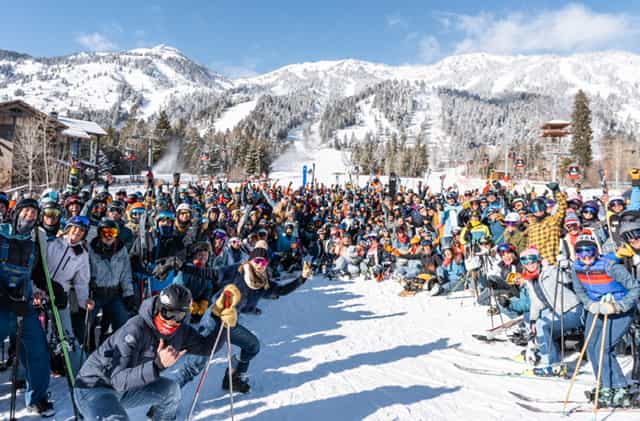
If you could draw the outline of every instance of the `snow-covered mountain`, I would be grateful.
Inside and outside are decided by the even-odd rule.
[[[173,119],[184,118],[201,132],[231,130],[235,127],[270,126],[268,110],[256,106],[264,95],[288,97],[272,117],[284,122],[296,120],[286,116],[287,102],[307,105],[302,109],[298,105],[295,112],[306,117],[306,127],[320,127],[319,140],[361,138],[369,132],[382,139],[403,133],[412,139],[431,130],[435,149],[467,134],[460,120],[462,101],[473,115],[473,107],[485,100],[487,108],[474,123],[482,131],[470,133],[482,143],[499,143],[501,138],[516,136],[515,129],[499,130],[501,125],[514,110],[529,113],[528,132],[546,118],[569,118],[573,96],[578,89],[584,90],[591,100],[596,135],[611,129],[640,132],[640,56],[632,53],[612,51],[569,55],[503,56],[480,53],[451,56],[431,65],[392,66],[355,60],[323,61],[290,65],[253,78],[231,80],[191,60],[174,47],[160,46],[108,53],[81,53],[63,57],[37,58],[14,52],[0,50],[0,100],[21,98],[46,111],[88,113],[104,124],[122,124],[133,109],[137,118],[150,118],[164,108]],[[401,81],[402,91],[394,94],[394,85],[384,84],[391,81]],[[331,115],[352,114],[341,121],[331,121]]]
[[[142,117],[147,117],[161,109],[171,97],[180,97],[193,92],[216,95],[234,86],[231,81],[184,56],[178,49],[162,45],[151,48],[140,48],[129,51],[113,53],[81,53],[62,57],[46,58],[37,58],[7,51],[0,51],[0,100],[21,98],[39,108],[48,111],[56,110],[62,112],[87,110],[100,111],[111,111],[114,115],[127,112],[134,106],[138,107]]]

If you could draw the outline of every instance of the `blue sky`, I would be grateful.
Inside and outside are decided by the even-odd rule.
[[[640,48],[640,2],[615,0],[582,2],[538,1],[466,1],[448,2],[424,1],[347,1],[267,1],[134,1],[23,1],[3,2],[0,30],[0,48],[41,56],[63,55],[81,51],[115,51],[164,44],[176,47],[198,62],[230,76],[245,76],[270,71],[287,64],[328,59],[353,58],[396,65],[401,64],[431,63],[450,54],[483,51],[502,54],[567,53],[608,49],[619,49],[638,52]]]

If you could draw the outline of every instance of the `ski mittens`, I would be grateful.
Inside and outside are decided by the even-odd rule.
[[[551,183],[547,183],[546,186],[554,195],[560,192],[560,188],[558,183],[556,182],[549,182]]]
[[[242,295],[239,289],[233,284],[227,284],[214,304],[212,311],[213,315],[218,316],[227,327],[235,327],[237,323],[237,315],[236,306],[242,300]],[[229,307],[225,309],[225,298],[227,294],[230,295],[231,302]]]
[[[61,284],[55,281],[52,281],[52,286],[53,292],[55,296],[55,304],[58,309],[63,309],[67,308],[68,302],[68,296]]]
[[[207,300],[200,300],[198,301],[193,301],[191,305],[191,314],[198,316],[202,316],[206,311],[209,305]]]
[[[608,301],[604,302],[600,301],[601,302],[594,302],[588,306],[588,311],[595,315],[611,315],[616,314],[622,312],[622,308],[618,303],[614,302],[610,302]]]
[[[303,282],[305,281],[312,276],[312,268],[310,263],[306,262],[304,262],[303,265],[303,267],[301,275]]]

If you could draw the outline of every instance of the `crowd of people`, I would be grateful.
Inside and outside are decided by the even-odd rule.
[[[466,289],[492,314],[523,320],[514,340],[524,347],[523,358],[534,367],[527,372],[533,376],[567,376],[564,339],[571,336],[583,339],[594,373],[600,373],[598,404],[609,408],[636,405],[640,372],[636,350],[640,340],[638,313],[640,250],[640,170],[633,169],[631,196],[583,198],[578,190],[569,196],[553,181],[542,194],[498,181],[488,181],[482,189],[459,191],[455,185],[436,193],[420,183],[416,189],[406,189],[394,177],[386,185],[373,176],[365,186],[312,184],[296,189],[267,181],[248,181],[232,185],[212,179],[184,186],[176,176],[171,186],[149,182],[144,192],[109,191],[109,186],[87,190],[46,191],[39,197],[13,201],[0,193],[0,213],[6,223],[0,225],[0,339],[10,338],[9,363],[19,354],[22,368],[13,380],[17,388],[23,375],[27,408],[46,417],[56,413],[47,393],[51,371],[71,378],[75,408],[87,421],[110,415],[115,419],[128,420],[126,408],[146,404],[150,420],[173,420],[181,400],[181,388],[201,373],[213,352],[222,346],[219,331],[228,328],[230,343],[239,349],[223,377],[221,388],[247,394],[251,387],[247,377],[251,361],[260,353],[259,338],[242,324],[242,314],[261,315],[260,299],[273,299],[293,292],[315,273],[337,281],[348,278],[370,281],[398,280],[402,286],[402,295],[443,295]],[[625,377],[615,355],[630,348],[636,353],[631,380]],[[52,313],[59,313],[62,328],[57,330]]]

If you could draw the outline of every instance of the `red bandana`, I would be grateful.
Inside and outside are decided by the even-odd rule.
[[[172,326],[167,323],[160,315],[161,314],[156,314],[153,319],[154,325],[160,334],[164,336],[171,336],[176,332],[179,327],[179,325]]]

